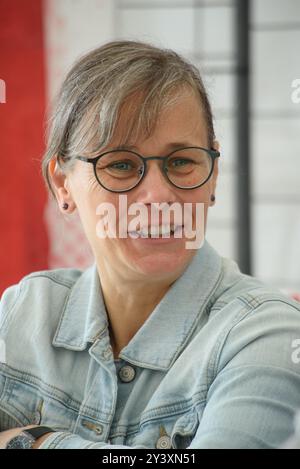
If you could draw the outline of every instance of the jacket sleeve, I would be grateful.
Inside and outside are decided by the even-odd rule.
[[[75,434],[63,432],[56,432],[51,435],[42,443],[38,449],[147,449],[148,447],[141,445],[134,446],[118,445],[112,445],[106,442],[94,442],[86,440],[79,436]]]
[[[300,408],[300,308],[286,301],[268,301],[251,310],[247,317],[235,324],[216,354],[215,367],[215,377],[208,391],[206,405],[196,435],[188,448],[278,448],[294,431],[294,420],[296,413]]]
[[[8,324],[8,319],[10,318],[10,314],[16,304],[20,299],[21,294],[22,290],[22,281],[20,283],[9,287],[5,290],[1,298],[0,305],[0,363],[6,363],[6,345],[5,341]]]
[[[21,280],[20,283],[11,286],[5,289],[1,297],[0,304],[0,334],[5,324],[5,322],[10,313],[14,308],[20,297],[22,291],[23,283]]]

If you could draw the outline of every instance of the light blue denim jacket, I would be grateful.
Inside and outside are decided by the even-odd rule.
[[[293,433],[293,417],[300,404],[300,365],[293,360],[293,341],[300,338],[300,305],[252,277],[241,274],[234,261],[220,257],[206,241],[182,275],[172,286],[134,337],[122,350],[118,360],[114,360],[110,343],[107,318],[98,274],[95,264],[83,272],[76,269],[61,269],[32,273],[5,291],[1,299],[0,337],[6,349],[5,359],[0,365],[0,430],[31,424],[51,426],[55,431],[40,448],[268,448],[277,447]]]

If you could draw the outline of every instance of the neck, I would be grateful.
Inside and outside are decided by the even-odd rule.
[[[150,280],[130,280],[110,269],[106,269],[104,265],[98,266],[98,270],[101,281],[101,286],[109,322],[110,339],[115,358],[117,358],[120,352],[130,341],[147,319],[173,283],[176,279],[175,276],[162,279]]]

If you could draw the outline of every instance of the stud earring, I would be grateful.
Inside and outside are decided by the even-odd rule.
[[[213,203],[216,199],[214,194],[212,194],[210,198]]]
[[[66,210],[67,210],[69,206],[68,203],[65,202],[62,206],[63,209]]]

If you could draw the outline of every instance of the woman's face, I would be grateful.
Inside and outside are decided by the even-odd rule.
[[[57,182],[57,177],[52,175],[57,191],[60,207],[64,201],[70,204],[70,212],[77,207],[87,237],[94,253],[98,266],[118,272],[123,278],[135,280],[144,277],[150,279],[161,279],[179,275],[186,267],[196,252],[196,249],[187,249],[186,242],[190,240],[184,236],[184,226],[182,238],[173,237],[162,239],[140,238],[134,239],[128,234],[126,238],[114,237],[100,238],[97,234],[97,223],[99,223],[99,204],[106,203],[113,204],[117,215],[116,224],[118,229],[119,194],[110,192],[100,186],[94,175],[93,165],[77,160],[74,169],[68,173],[62,184]],[[207,127],[199,102],[194,94],[184,96],[175,106],[162,112],[155,130],[148,139],[134,141],[135,151],[144,156],[164,156],[173,150],[172,144],[182,142],[186,146],[196,146],[208,148]],[[196,213],[194,209],[196,203],[204,203],[204,226],[206,226],[207,210],[209,206],[213,204],[210,200],[211,195],[215,193],[217,173],[217,160],[212,177],[206,184],[199,188],[188,190],[179,189],[168,182],[161,171],[161,162],[157,160],[149,160],[147,174],[138,186],[127,192],[122,194],[127,196],[127,207],[134,203],[142,204],[146,207],[149,214],[148,228],[151,224],[150,216],[152,203],[179,203],[183,208],[185,203],[192,203],[193,228],[196,226]],[[120,145],[123,125],[125,129],[127,117],[125,110],[120,119],[119,130],[107,149],[113,149]],[[130,215],[127,223],[135,217]]]

